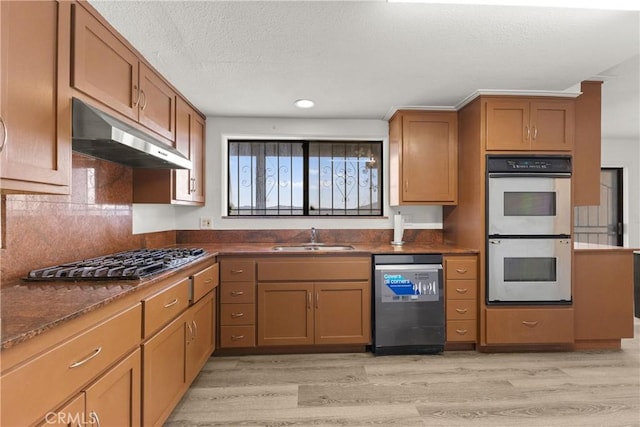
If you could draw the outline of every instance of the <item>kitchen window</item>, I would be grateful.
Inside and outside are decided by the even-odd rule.
[[[382,141],[320,141],[298,140],[228,140],[228,216],[382,216]]]

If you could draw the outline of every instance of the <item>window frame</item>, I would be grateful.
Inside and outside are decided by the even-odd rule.
[[[385,149],[385,141],[381,138],[312,138],[290,137],[251,137],[245,135],[241,136],[223,136],[223,144],[224,180],[223,195],[222,217],[240,219],[293,218],[322,218],[345,219],[350,218],[367,219],[380,219],[385,218],[385,200],[384,195],[385,181],[384,177]],[[230,205],[231,174],[230,151],[230,144],[235,142],[243,142],[274,143],[283,142],[294,143],[298,142],[303,143],[303,201],[302,214],[230,214]],[[380,157],[377,161],[378,186],[376,191],[380,194],[377,199],[379,206],[378,213],[366,213],[361,215],[349,213],[341,214],[336,212],[338,208],[329,213],[313,215],[310,209],[309,184],[310,180],[309,171],[309,145],[312,143],[375,144],[379,146]],[[359,206],[355,210],[360,210]],[[344,210],[353,210],[345,208]]]

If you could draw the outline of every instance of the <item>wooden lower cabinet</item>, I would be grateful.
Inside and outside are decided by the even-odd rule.
[[[628,249],[622,250],[603,250],[599,251],[579,250],[574,251],[574,276],[575,338],[577,344],[581,341],[592,342],[598,341],[615,340],[619,343],[621,338],[632,338],[634,334],[633,271],[633,251]]]
[[[574,308],[495,308],[486,310],[487,332],[486,330],[487,344],[491,345],[496,344],[571,344],[574,340]]]
[[[170,323],[143,345],[143,412],[142,423],[146,426],[162,425],[182,396],[186,386],[185,371],[185,352],[186,332],[184,317],[180,316]]]
[[[446,316],[446,343],[477,343],[478,298],[477,261],[477,256],[447,256],[444,261],[445,265],[445,294]]]
[[[185,320],[186,335],[186,341],[185,372],[187,384],[191,383],[199,373],[201,369],[213,352],[215,345],[214,325],[215,317],[215,308],[214,293],[203,298],[190,309]]]
[[[214,305],[214,291],[204,297],[143,344],[143,425],[148,426],[162,425],[173,410],[190,384],[195,378],[213,351],[215,338],[214,329],[215,310]]]
[[[370,282],[301,283],[259,283],[258,288],[258,314],[257,325],[258,337],[257,342],[259,346],[284,345],[337,344],[366,344],[370,342]]]

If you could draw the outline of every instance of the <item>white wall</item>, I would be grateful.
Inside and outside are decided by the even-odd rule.
[[[640,248],[640,141],[634,140],[612,139],[603,139],[602,144],[602,158],[601,163],[602,167],[610,167],[623,168],[623,195],[624,247]]]
[[[207,172],[206,193],[206,205],[202,207],[133,204],[133,233],[140,233],[171,230],[186,230],[199,229],[200,217],[212,217],[214,229],[294,229],[315,227],[319,229],[325,228],[346,229],[384,229],[393,227],[393,215],[399,209],[388,207],[388,177],[383,177],[384,191],[384,218],[333,218],[329,217],[309,218],[230,218],[225,216],[227,170],[226,169],[226,138],[255,138],[260,137],[326,139],[355,139],[382,140],[385,155],[383,170],[388,172],[388,122],[381,120],[275,119],[265,118],[231,118],[207,117],[206,168]],[[438,206],[402,206],[401,213],[410,217],[411,222],[418,223],[440,224],[442,220],[442,208]]]

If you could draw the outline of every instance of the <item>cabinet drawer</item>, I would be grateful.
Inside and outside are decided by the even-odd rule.
[[[466,257],[464,258],[446,258],[445,263],[446,279],[464,279],[477,280],[477,263],[475,257],[471,258]]]
[[[1,377],[2,391],[1,402],[2,410],[1,425],[29,425],[44,417],[45,413],[60,405],[74,393],[139,344],[141,337],[142,316],[140,303],[136,305],[77,336],[57,346],[26,364]]]
[[[220,326],[220,344],[221,348],[248,347],[255,347],[255,326]]]
[[[447,300],[446,305],[446,316],[447,320],[468,320],[476,318],[476,301],[467,299],[465,300]]]
[[[255,304],[220,304],[220,324],[224,326],[243,325],[255,325]]]
[[[217,263],[195,274],[193,278],[192,302],[196,302],[213,289],[218,286],[219,266]]]
[[[447,320],[446,325],[446,337],[447,342],[475,342],[477,338],[477,324],[476,320],[455,320],[451,321]]]
[[[526,309],[488,309],[486,314],[487,324],[487,344],[545,344],[572,343],[574,339],[574,316],[573,309]]]
[[[446,280],[446,296],[447,300],[458,299],[471,299],[475,300],[477,295],[477,282],[474,280]]]
[[[185,278],[179,282],[154,295],[143,301],[144,307],[144,338],[149,337],[162,326],[166,324],[176,317],[189,306],[189,294],[190,278]]]
[[[332,257],[334,258],[318,259],[299,258],[278,260],[261,261],[258,265],[258,281],[309,281],[332,280],[369,280],[371,273],[371,269],[370,258],[340,257]]]
[[[222,283],[220,287],[220,303],[255,303],[255,286],[252,281],[245,283]]]
[[[254,260],[221,260],[220,265],[220,280],[224,282],[250,281],[254,281],[255,275]]]

